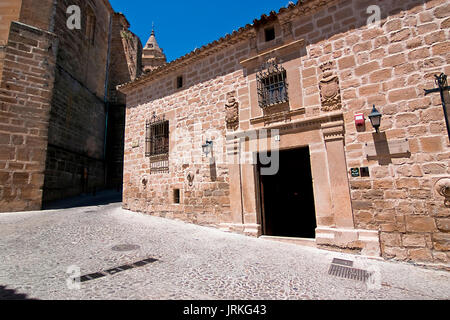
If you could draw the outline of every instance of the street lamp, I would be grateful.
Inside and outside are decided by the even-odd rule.
[[[381,121],[382,115],[375,107],[375,105],[373,105],[373,109],[371,114],[369,116],[371,122],[377,133],[379,133],[379,128],[381,124]]]
[[[203,152],[206,156],[206,157],[212,152],[213,146],[213,141],[206,140],[206,144],[202,145]]]

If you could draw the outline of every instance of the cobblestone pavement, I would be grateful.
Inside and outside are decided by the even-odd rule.
[[[11,298],[52,299],[156,299],[161,300],[184,299],[196,300],[223,299],[263,300],[286,299],[450,299],[450,272],[431,270],[403,263],[386,262],[350,255],[241,236],[212,229],[125,211],[116,204],[37,212],[0,214],[0,299]],[[95,273],[147,259],[153,258],[159,261],[118,273],[82,283],[80,290],[69,289],[67,284],[69,266],[78,266],[82,275]],[[375,272],[369,283],[335,277],[327,274],[334,257],[355,261],[355,267]],[[140,247],[132,251],[113,251],[113,247],[124,244],[136,245]]]

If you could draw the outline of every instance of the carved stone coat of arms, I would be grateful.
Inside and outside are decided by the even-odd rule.
[[[321,68],[323,73],[321,79],[319,83],[321,99],[322,111],[326,112],[331,111],[342,109],[341,92],[340,94],[339,80],[338,76],[331,70],[332,66],[332,62],[322,64]]]
[[[227,94],[227,103],[225,104],[226,116],[226,120],[227,128],[231,130],[237,130],[239,126],[239,104],[235,96],[236,92],[234,91]]]

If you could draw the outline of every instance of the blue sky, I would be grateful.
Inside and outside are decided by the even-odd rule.
[[[169,62],[219,38],[252,22],[263,14],[267,14],[272,10],[277,11],[288,4],[289,0],[249,0],[213,1],[209,0],[189,1],[181,1],[177,0],[169,1],[145,0],[109,0],[114,10],[125,14],[131,25],[131,30],[140,37],[144,46],[148,39],[154,22],[156,35],[159,44],[163,49]]]

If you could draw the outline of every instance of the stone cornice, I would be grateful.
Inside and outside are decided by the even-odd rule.
[[[287,44],[271,49],[252,57],[242,61],[239,63],[245,67],[254,63],[256,63],[266,57],[270,57],[271,55],[275,55],[282,54],[282,52],[296,49],[302,47],[306,44],[305,43],[304,39],[300,39],[302,40],[293,41]]]
[[[289,123],[280,123],[267,126],[263,128],[256,128],[244,131],[239,131],[227,133],[226,136],[227,140],[231,140],[236,138],[249,137],[257,137],[257,133],[262,130],[266,130],[277,129],[284,133],[287,131],[293,131],[300,130],[306,128],[317,127],[324,130],[328,130],[324,134],[328,136],[332,136],[336,134],[343,134],[344,127],[343,116],[342,111],[336,111],[321,115],[299,120],[293,121]]]

